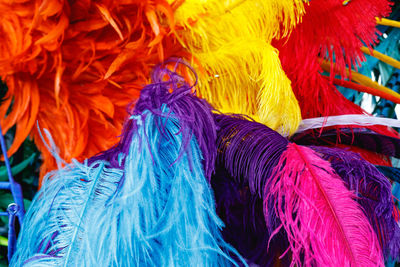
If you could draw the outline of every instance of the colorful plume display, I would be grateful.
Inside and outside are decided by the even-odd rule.
[[[361,158],[360,155],[343,149],[314,146],[309,148],[290,143],[277,133],[265,126],[238,116],[216,115],[218,139],[217,171],[212,180],[217,202],[217,210],[226,223],[226,227],[223,232],[224,237],[236,247],[243,256],[262,266],[269,266],[278,262],[285,265],[295,264],[301,266],[336,266],[340,264],[347,266],[359,265],[368,266],[382,266],[385,260],[399,259],[400,229],[389,180],[370,163]],[[248,233],[243,235],[237,233],[241,231]]]
[[[0,1],[0,71],[1,85],[0,121],[11,155],[16,154],[26,138],[31,137],[42,155],[39,189],[23,221],[11,266],[344,266],[390,266],[400,261],[400,211],[398,189],[400,170],[394,159],[400,157],[400,124],[398,119],[372,116],[342,94],[344,87],[384,98],[389,108],[400,102],[400,94],[386,87],[397,82],[398,71],[384,71],[384,78],[368,77],[366,55],[392,68],[400,68],[399,53],[385,54],[388,47],[396,50],[397,30],[391,36],[381,37],[376,24],[400,28],[400,23],[387,19],[392,7],[399,11],[400,5],[387,0],[126,0],[120,1],[92,0]]]

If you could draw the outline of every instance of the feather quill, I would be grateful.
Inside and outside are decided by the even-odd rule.
[[[394,260],[400,260],[400,227],[393,216],[393,208],[394,204],[391,189],[391,185],[387,178],[373,165],[364,160],[356,153],[351,152],[336,148],[318,147],[312,146],[310,148],[317,152],[324,159],[330,162],[331,166],[342,179],[347,188],[355,193],[357,202],[361,205],[366,216],[373,227],[378,238],[386,260],[390,257]]]
[[[203,101],[196,98],[187,84],[180,86],[176,76],[171,76],[169,81],[161,82],[166,72],[156,68],[154,84],[145,87],[132,115],[126,126],[120,145],[83,164],[76,162],[48,175],[46,182],[35,198],[24,222],[18,244],[18,250],[12,261],[12,266],[38,266],[42,265],[73,266],[196,266],[226,266],[246,264],[238,253],[222,239],[220,228],[224,225],[216,214],[212,192],[205,177],[207,173],[211,174],[213,159],[212,155],[216,153],[213,126],[209,127],[211,134],[197,140],[196,135],[205,131],[194,127],[204,127],[204,118],[212,118],[210,106]],[[118,158],[118,167],[114,167],[107,159]]]
[[[266,188],[264,209],[266,218],[275,212],[278,217],[281,225],[272,232],[272,237],[283,228],[287,234],[293,256],[291,265],[302,265],[311,266],[316,264],[320,266],[383,266],[383,256],[376,236],[366,217],[355,200],[352,192],[346,189],[343,183],[331,167],[329,163],[320,158],[312,149],[291,143],[282,155]],[[275,202],[272,211],[269,203],[272,198]],[[270,228],[275,226],[269,224]]]

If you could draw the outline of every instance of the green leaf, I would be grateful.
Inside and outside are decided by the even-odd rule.
[[[36,153],[33,153],[29,158],[16,165],[11,168],[12,174],[13,176],[19,173],[25,169],[28,165],[32,164],[34,157],[35,159]],[[3,165],[0,169],[0,181],[6,181],[8,180],[8,176],[6,167],[4,166]]]

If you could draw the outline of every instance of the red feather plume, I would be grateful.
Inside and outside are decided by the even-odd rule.
[[[301,22],[287,38],[276,40],[273,44],[279,49],[282,66],[292,83],[292,87],[301,108],[303,118],[351,114],[361,114],[366,113],[361,108],[345,98],[336,88],[331,79],[327,79],[322,75],[321,60],[325,59],[335,63],[339,73],[346,78],[346,67],[356,67],[360,62],[366,59],[360,48],[365,44],[370,47],[377,41],[376,17],[383,17],[389,15],[391,2],[387,0],[352,0],[346,4],[341,0],[312,0],[306,7],[306,11]],[[385,127],[373,126],[369,128],[379,133],[394,136],[399,136]],[[331,68],[333,77],[333,64]]]

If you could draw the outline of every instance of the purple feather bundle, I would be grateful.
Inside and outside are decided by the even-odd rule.
[[[322,158],[330,162],[332,167],[344,182],[347,188],[355,193],[357,197],[357,202],[362,206],[363,210],[374,229],[376,233],[386,259],[390,256],[396,260],[400,260],[400,227],[396,222],[393,216],[393,210],[394,206],[391,190],[391,185],[387,178],[373,165],[363,159],[356,153],[342,150],[342,149],[312,146],[311,148],[322,156]]]
[[[183,141],[180,154],[182,154],[185,150],[190,157],[190,148],[189,143],[194,133],[197,140],[203,156],[203,164],[206,177],[209,181],[214,170],[214,164],[216,156],[216,128],[213,117],[211,112],[213,109],[209,103],[203,99],[198,98],[193,90],[193,86],[188,85],[182,77],[174,71],[170,70],[164,65],[157,65],[153,71],[152,76],[152,83],[143,88],[139,100],[134,105],[134,109],[128,113],[135,115],[141,114],[145,110],[150,110],[151,112],[160,116],[157,123],[161,133],[163,132],[162,117],[173,117],[179,119]],[[115,147],[96,156],[90,159],[90,163],[99,160],[104,160],[110,162],[111,166],[117,168],[124,165],[124,157],[120,155],[127,155],[136,124],[134,120],[127,120],[123,128],[120,142]],[[183,64],[190,68],[185,62],[176,59],[172,59],[164,63],[175,63],[175,70],[178,64]],[[161,112],[163,105],[167,105],[170,112],[166,115]],[[172,95],[170,91],[174,92]]]

